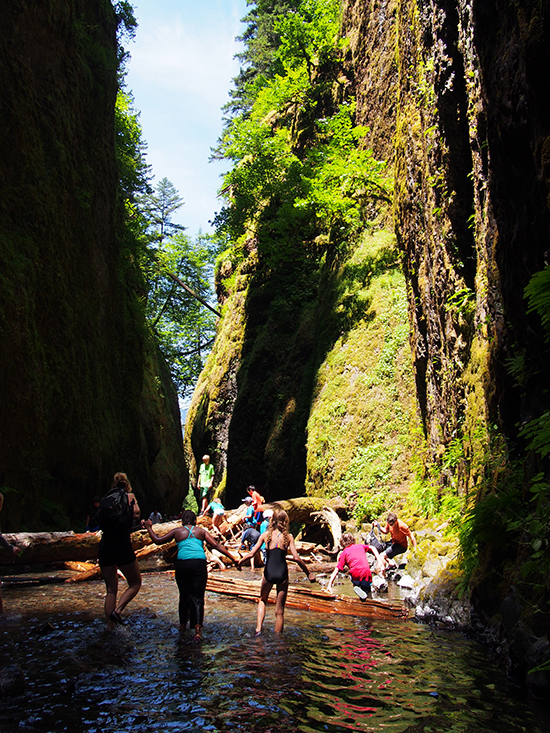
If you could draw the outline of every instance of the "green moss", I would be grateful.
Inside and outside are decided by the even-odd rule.
[[[411,479],[410,466],[411,455],[416,446],[418,425],[414,397],[414,388],[408,340],[408,320],[405,281],[397,264],[394,237],[387,231],[381,230],[364,236],[360,244],[341,267],[337,277],[336,317],[340,318],[341,334],[318,370],[313,401],[308,424],[307,490],[309,494],[352,495],[389,488],[401,492]],[[359,316],[349,322],[347,329],[342,327],[343,313],[350,314],[356,306]]]
[[[2,168],[0,185],[0,326],[5,342],[0,376],[6,397],[0,407],[1,460],[4,482],[17,490],[6,504],[3,529],[82,528],[92,495],[104,492],[115,470],[126,470],[143,502],[150,495],[180,491],[178,474],[185,475],[178,418],[174,416],[172,397],[158,395],[159,381],[163,383],[163,368],[146,331],[140,299],[139,274],[123,236],[118,198],[114,116],[117,81],[116,21],[111,3],[105,0],[90,3],[57,1],[34,7],[14,2],[5,12],[0,58],[2,74],[2,124],[13,132],[0,141]]]

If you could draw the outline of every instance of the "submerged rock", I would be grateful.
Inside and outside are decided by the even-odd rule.
[[[403,574],[397,581],[397,585],[402,588],[412,589],[414,587],[415,583],[414,579],[408,574]]]
[[[378,575],[373,575],[372,580],[372,589],[376,592],[383,593],[388,591],[388,584],[386,580],[382,577]]]
[[[24,674],[20,667],[16,665],[10,665],[0,669],[0,697],[18,696],[24,694],[26,689],[26,684]]]

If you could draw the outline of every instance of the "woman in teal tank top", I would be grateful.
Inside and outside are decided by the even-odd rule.
[[[195,628],[194,640],[199,642],[202,638],[202,629],[204,613],[204,597],[207,580],[207,567],[204,546],[205,541],[213,548],[225,555],[237,565],[238,561],[227,551],[225,547],[216,541],[205,528],[196,526],[196,516],[194,512],[187,510],[182,513],[181,521],[183,526],[172,530],[165,535],[159,536],[152,530],[152,522],[149,520],[142,522],[142,526],[147,530],[154,544],[163,544],[175,539],[177,546],[177,554],[175,575],[180,595],[179,610],[180,632],[185,631],[188,620],[191,628]]]

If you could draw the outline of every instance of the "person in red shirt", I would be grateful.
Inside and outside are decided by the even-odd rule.
[[[396,514],[392,512],[388,514],[386,527],[379,529],[384,534],[391,533],[391,545],[382,553],[381,558],[384,567],[384,571],[389,567],[395,567],[397,563],[392,559],[397,555],[402,554],[406,552],[408,547],[408,538],[410,539],[414,550],[417,544],[413,534],[407,525],[401,520],[399,520]]]
[[[377,549],[370,545],[360,544],[356,544],[354,537],[351,533],[347,532],[342,535],[341,543],[344,549],[340,555],[336,566],[329,580],[326,590],[330,593],[332,592],[332,585],[339,571],[344,570],[345,566],[348,566],[354,591],[363,602],[371,589],[372,574],[370,566],[366,556],[366,552],[371,552],[375,557],[378,564],[381,559]]]
[[[253,509],[254,513],[254,521],[256,524],[260,523],[262,519],[263,505],[264,499],[256,490],[254,486],[247,486],[247,492],[252,500]]]

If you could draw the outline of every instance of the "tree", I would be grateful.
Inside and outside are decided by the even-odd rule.
[[[184,202],[174,185],[165,177],[159,181],[154,191],[145,193],[140,200],[140,204],[148,223],[148,231],[151,242],[155,242],[161,245],[166,235],[170,235],[185,230],[184,226],[172,222],[172,214],[183,206]]]
[[[172,237],[165,239],[159,247],[146,272],[148,291],[146,315],[164,356],[170,367],[173,380],[180,395],[184,397],[194,385],[203,367],[204,361],[210,350],[215,334],[216,316],[171,278],[170,273],[185,283],[198,295],[208,302],[212,297],[213,263],[217,249],[212,245],[212,238],[206,235],[199,235],[195,241],[180,232]]]
[[[213,297],[213,265],[217,250],[211,237],[199,235],[195,241],[183,233],[185,227],[172,221],[173,216],[183,205],[183,201],[174,185],[165,176],[153,191],[140,196],[138,203],[146,224],[147,245],[141,257],[141,268],[146,280],[146,296],[144,300],[147,319],[162,352],[170,368],[173,381],[180,395],[184,396],[194,385],[199,375],[215,335],[215,315],[177,282],[174,278],[184,283],[198,296],[207,303]]]
[[[249,107],[229,121],[216,152],[219,157],[231,160],[234,166],[225,176],[223,190],[226,204],[215,220],[219,232],[226,233],[235,242],[249,230],[255,232],[263,253],[277,260],[295,260],[296,247],[310,246],[312,252],[318,253],[323,249],[333,257],[361,227],[362,209],[371,198],[386,198],[384,164],[375,160],[371,151],[361,145],[368,129],[354,124],[355,105],[352,99],[335,106],[334,93],[333,63],[342,53],[343,42],[339,35],[339,0],[301,0],[293,10],[288,9],[277,17],[269,16],[270,26],[277,35],[277,47],[273,49],[273,65],[278,70],[270,79],[262,73],[262,84],[247,88]],[[256,35],[251,35],[251,58],[255,58]]]

